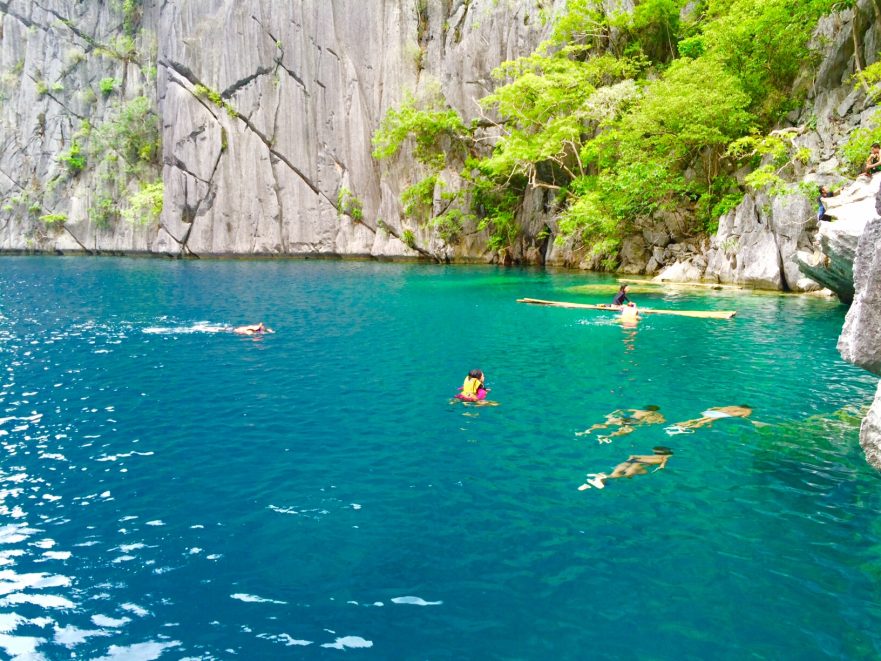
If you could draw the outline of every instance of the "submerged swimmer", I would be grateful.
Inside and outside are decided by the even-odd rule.
[[[671,449],[663,446],[653,447],[653,455],[630,455],[626,461],[619,464],[608,474],[604,473],[588,474],[586,482],[577,489],[584,490],[592,488],[603,489],[607,480],[621,478],[631,478],[637,475],[643,475],[648,473],[647,466],[655,466],[654,471],[663,469],[673,453]]]
[[[735,406],[713,407],[702,412],[702,417],[677,423],[665,429],[671,435],[686,433],[691,433],[695,429],[706,426],[710,426],[717,420],[725,418],[748,418],[752,413],[752,409],[745,405]]]
[[[610,443],[612,438],[629,434],[633,432],[637,426],[651,424],[661,424],[666,422],[657,405],[648,405],[643,409],[618,409],[606,415],[604,423],[597,423],[584,431],[575,433],[578,436],[589,435],[594,431],[611,427],[618,427],[614,431],[606,435],[598,435],[599,443]]]
[[[265,326],[264,322],[262,321],[256,324],[247,325],[234,328],[232,332],[237,334],[246,335],[258,335],[275,333],[273,330]]]

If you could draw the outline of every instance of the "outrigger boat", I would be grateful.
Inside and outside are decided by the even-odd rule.
[[[654,314],[659,315],[671,315],[701,318],[724,319],[731,319],[736,315],[736,311],[730,310],[714,310],[704,311],[657,309],[638,308],[639,314],[644,315]],[[524,303],[536,305],[574,309],[598,310],[619,312],[623,306],[607,304],[590,304],[574,303],[527,298],[517,299],[517,303]]]

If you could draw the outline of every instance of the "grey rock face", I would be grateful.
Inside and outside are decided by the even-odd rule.
[[[836,293],[841,301],[850,304],[854,298],[854,279],[853,270],[859,242],[867,222],[873,217],[875,202],[881,183],[881,176],[875,176],[870,181],[862,177],[841,190],[839,195],[826,199],[827,215],[832,218],[831,222],[821,221],[816,237],[819,246],[812,254],[801,250],[796,255],[801,272],[816,282]]]
[[[881,375],[881,247],[881,217],[876,217],[867,223],[860,239],[853,267],[855,294],[852,306],[848,312],[843,330],[838,343],[838,348],[843,358],[876,374]],[[881,385],[868,414],[861,426],[860,441],[869,462],[881,470]],[[881,207],[881,189],[876,196],[876,209]]]
[[[565,5],[563,0],[544,5],[479,0],[424,4],[414,0],[308,0],[292,3],[275,0],[173,0],[145,3],[132,54],[110,56],[121,34],[121,2],[61,0],[3,2],[0,60],[9,101],[3,103],[0,133],[5,148],[0,158],[0,194],[16,201],[0,214],[0,249],[152,252],[176,255],[258,254],[419,256],[400,239],[409,228],[422,252],[445,258],[478,257],[486,248],[479,235],[452,247],[403,216],[399,193],[421,176],[412,154],[379,166],[373,159],[371,138],[385,113],[409,95],[439,95],[470,120],[478,111],[475,101],[493,88],[492,69],[502,62],[532,52],[551,26],[543,17]],[[101,180],[98,172],[68,173],[59,160],[86,119],[95,129],[113,119],[116,105],[144,95],[150,99],[162,130],[162,165],[124,183],[123,200],[136,194],[141,181],[163,180],[164,204],[160,219],[141,224],[95,219]],[[526,235],[519,250],[535,259],[542,255],[543,241]],[[110,95],[102,94],[98,85],[107,79],[120,81]],[[533,225],[543,230],[544,219],[535,217]]]
[[[854,294],[853,277],[853,265],[862,227],[855,233],[850,227],[828,226],[824,225],[818,234],[819,249],[811,254],[805,253],[799,256],[799,267],[806,276],[822,286],[835,293],[842,302],[848,304],[852,302]]]
[[[75,159],[76,151],[95,133],[119,120],[120,111],[142,95],[155,101],[155,86],[150,72],[134,63],[141,57],[136,52],[155,50],[155,37],[146,31],[132,44],[121,39],[121,18],[99,3],[58,0],[42,3],[12,0],[1,3],[0,80],[4,100],[0,109],[0,138],[5,147],[0,154],[0,193],[4,200],[0,215],[0,250],[146,251],[154,231],[130,222],[116,227],[107,219],[120,210],[101,206],[112,186],[114,195],[128,197],[137,192],[123,154],[106,161],[101,172],[82,172]],[[142,163],[142,176],[150,181],[159,177],[158,166]],[[112,174],[113,186],[106,182]]]
[[[0,250],[143,252],[174,255],[262,254],[269,255],[365,255],[467,260],[487,260],[487,235],[470,226],[453,243],[404,215],[399,194],[425,174],[410,153],[379,165],[373,160],[371,138],[385,113],[406,98],[439,96],[469,120],[480,114],[476,102],[497,84],[490,74],[499,63],[531,52],[549,32],[551,16],[565,8],[566,0],[541,2],[378,0],[304,0],[294,3],[277,0],[144,0],[132,48],[120,42],[123,4],[109,0],[9,0],[1,3],[0,67],[6,100],[0,110],[0,192],[6,200],[0,212]],[[705,266],[687,250],[676,252],[675,245],[694,245],[688,212],[661,212],[642,227],[643,248],[631,240],[622,265],[628,272],[650,272],[686,260],[701,279],[796,290],[813,287],[798,274],[793,248],[809,249],[810,226],[798,229],[811,202],[754,200],[727,223],[731,230],[716,237]],[[827,53],[811,98],[817,125],[800,136],[798,146],[810,147],[823,167],[833,168],[840,139],[869,118],[851,84],[853,49],[848,30],[858,12],[865,27],[863,63],[876,57],[878,28],[872,24],[870,0],[859,0],[856,7],[825,21],[817,34]],[[139,175],[119,178],[119,208],[102,214],[108,186],[90,162],[82,173],[70,172],[63,160],[87,124],[96,130],[113,123],[123,105],[143,96],[149,99],[161,130],[163,150],[158,163],[145,165]],[[505,258],[595,268],[599,260],[553,242],[555,209],[541,190],[528,194],[518,217],[523,235]],[[160,218],[133,224],[119,219],[143,183],[162,180],[165,201]],[[607,11],[632,11],[633,0],[604,0]],[[440,176],[455,191],[458,163]],[[111,93],[101,91],[106,80],[117,81]]]
[[[681,244],[673,244],[667,247],[667,267],[655,279],[669,281],[704,281],[738,285],[746,287],[790,291],[808,291],[819,288],[816,284],[802,277],[796,259],[796,254],[800,246],[808,247],[812,245],[810,233],[816,226],[810,201],[802,195],[796,194],[771,198],[761,193],[746,196],[740,205],[720,219],[718,232],[711,239],[703,257],[695,257],[696,248],[689,250]]]
[[[860,239],[854,266],[854,284],[856,292],[838,343],[838,349],[844,359],[877,374],[881,375],[881,250],[881,218],[876,218],[868,222]]]
[[[862,422],[860,430],[860,444],[864,451],[868,463],[881,471],[881,383],[879,383],[879,387],[873,402],[867,415]]]
[[[647,264],[651,255],[642,236],[637,234],[636,236],[628,237],[623,241],[621,252],[621,264],[619,268],[620,272],[627,274],[639,274],[644,272]]]

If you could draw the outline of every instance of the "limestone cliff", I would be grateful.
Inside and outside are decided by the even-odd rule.
[[[358,255],[473,260],[488,259],[487,236],[470,226],[455,244],[404,216],[399,193],[421,177],[412,153],[380,166],[371,156],[371,138],[385,113],[408,96],[438,96],[469,121],[478,115],[476,101],[493,88],[492,69],[501,62],[530,53],[549,31],[552,17],[564,7],[565,0],[502,2],[495,0],[302,0],[298,2],[221,0],[0,0],[0,140],[0,251],[138,252],[174,255]],[[813,199],[799,195],[771,199],[760,193],[720,220],[720,232],[709,241],[691,233],[687,210],[661,212],[623,241],[621,269],[627,273],[663,273],[666,279],[703,279],[776,289],[807,290],[817,286],[799,273],[796,254],[817,251]],[[815,157],[801,173],[810,181],[840,180],[837,150],[845,135],[868,122],[872,111],[850,81],[857,59],[865,65],[876,59],[881,39],[870,0],[858,0],[857,6],[824,19],[816,35],[825,53],[803,113],[789,119],[800,127],[795,146],[810,148]],[[542,189],[527,192],[516,221],[523,231],[509,258],[588,268],[573,245],[558,246],[551,240],[556,232],[552,194]],[[457,186],[458,163],[439,175],[450,187]],[[605,0],[610,9],[633,9],[631,0]]]
[[[881,247],[881,190],[876,197],[875,217],[867,223],[858,245],[854,267],[855,296],[847,317],[838,345],[841,355],[847,360],[881,376]],[[860,440],[870,463],[881,470],[881,384],[869,412],[861,427]]]
[[[457,248],[433,245],[430,231],[405,224],[399,192],[414,181],[414,161],[405,157],[381,170],[371,156],[371,138],[384,113],[409,94],[439,94],[468,119],[477,113],[476,100],[492,88],[491,70],[503,61],[531,52],[545,35],[557,2],[496,2],[492,0],[381,0],[307,0],[291,3],[274,0],[174,0],[135,2],[56,0],[11,0],[1,3],[0,64],[3,86],[0,168],[0,251],[144,252],[174,255],[216,255],[229,254],[419,256],[401,238],[406,229],[412,231],[421,252],[477,259],[486,249],[479,236],[468,237]],[[122,155],[110,141],[99,162],[82,161],[85,148],[103,137],[132,133],[151,120],[161,129],[161,153],[150,155],[151,136],[138,134],[134,151]],[[161,216],[152,216],[143,196],[164,188]],[[132,121],[131,108],[137,103],[141,114]]]

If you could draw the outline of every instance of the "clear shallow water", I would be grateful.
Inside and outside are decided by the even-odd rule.
[[[2,258],[0,273],[0,655],[24,658],[333,658],[342,653],[373,658],[641,658],[645,659],[876,658],[881,652],[881,478],[861,458],[855,407],[869,404],[876,380],[841,361],[834,348],[845,310],[834,303],[810,298],[704,292],[638,298],[647,306],[739,310],[735,321],[648,316],[635,330],[622,328],[603,313],[519,306],[521,296],[597,302],[611,297],[576,295],[567,288],[603,279],[571,273],[336,262],[170,262],[145,260]],[[756,421],[724,420],[690,434],[668,436],[661,425],[647,425],[606,445],[577,434],[615,409],[657,404],[668,423],[696,418],[706,407],[751,404]],[[585,473],[603,471],[660,443],[675,450],[666,470],[580,492]],[[482,367],[499,408],[469,408],[448,403],[468,369]],[[236,337],[223,329],[263,319],[279,332],[262,339]]]

